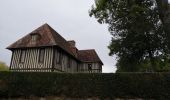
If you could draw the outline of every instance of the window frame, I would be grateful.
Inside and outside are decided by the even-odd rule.
[[[31,34],[31,41],[34,42],[40,39],[41,35],[38,33],[33,33],[35,34]]]

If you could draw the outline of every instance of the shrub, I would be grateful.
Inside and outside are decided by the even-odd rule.
[[[9,69],[7,65],[3,62],[0,61],[0,71],[9,71]]]
[[[21,72],[0,72],[0,97],[8,98],[9,97],[23,97],[38,96],[42,97],[47,96],[61,96],[77,98],[97,97],[102,98],[118,98],[116,97],[123,98],[148,98],[165,99],[170,98],[170,73],[127,73],[105,74],[86,74],[78,73],[74,74],[66,73],[60,74],[62,73],[57,73],[31,72],[27,73]]]

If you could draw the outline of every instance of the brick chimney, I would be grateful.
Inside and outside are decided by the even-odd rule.
[[[66,41],[70,44],[70,47],[75,56],[77,57],[78,49],[76,47],[76,42],[73,40],[68,40],[70,41]]]
[[[72,47],[76,47],[76,42],[73,40],[69,40],[68,42],[71,46]]]

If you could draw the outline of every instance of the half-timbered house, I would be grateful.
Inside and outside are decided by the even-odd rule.
[[[73,73],[77,72],[86,73],[101,73],[102,71],[102,66],[103,64],[99,57],[94,49],[84,50],[78,50],[75,45],[76,44],[74,40],[68,41],[67,41],[52,28],[47,24],[44,24],[32,32],[17,41],[11,45],[6,48],[12,51],[12,55],[10,67],[10,70],[14,71],[29,72],[66,72]]]

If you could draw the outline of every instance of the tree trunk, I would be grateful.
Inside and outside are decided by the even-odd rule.
[[[149,67],[149,72],[154,72],[155,71],[154,68],[155,63],[154,62],[154,58],[152,52],[153,51],[149,51],[149,56],[151,64],[150,69]]]

